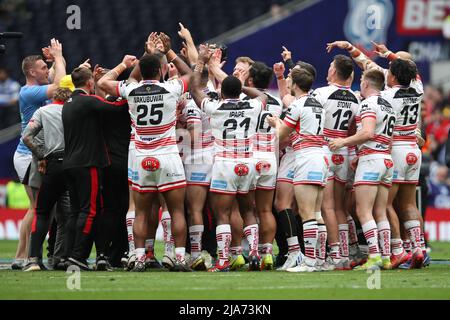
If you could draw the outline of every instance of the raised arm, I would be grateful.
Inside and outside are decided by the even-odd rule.
[[[106,93],[114,96],[118,95],[117,89],[119,81],[116,81],[117,77],[128,68],[132,67],[138,61],[135,56],[129,55],[125,55],[121,63],[111,70],[100,79],[97,84],[100,88],[102,90]]]
[[[198,52],[194,42],[191,34],[189,30],[180,22],[179,24],[180,28],[180,30],[178,33],[180,37],[184,40],[186,45],[187,57],[191,65],[195,65],[197,63],[198,57]]]
[[[222,51],[220,49],[216,49],[213,54],[210,60],[209,61],[208,68],[209,66],[209,71],[219,83],[222,83],[224,79],[228,76],[222,69],[221,59],[222,55]]]
[[[357,48],[347,41],[335,41],[331,43],[328,43],[326,49],[329,54],[335,47],[345,50],[347,50],[352,58],[359,67],[364,70],[375,68],[381,68]]]
[[[203,71],[205,64],[207,64],[212,54],[207,46],[203,45],[200,45],[200,50],[197,63],[193,73],[192,73],[189,86],[191,95],[198,107],[201,107],[202,102],[207,96],[203,91],[201,84],[201,75]]]
[[[65,61],[62,52],[62,45],[57,39],[52,39],[49,49],[49,53],[54,59],[54,63],[52,67],[54,71],[52,71],[53,75],[53,82],[48,87],[47,93],[47,97],[51,99],[53,97],[54,93],[59,86],[60,81],[66,74],[66,70]]]

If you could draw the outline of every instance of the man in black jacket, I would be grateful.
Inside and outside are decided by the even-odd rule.
[[[108,228],[103,227],[107,219],[101,209],[101,202],[102,169],[109,165],[110,161],[103,135],[101,120],[101,113],[118,110],[127,102],[109,102],[91,94],[94,89],[94,78],[91,70],[84,68],[77,68],[71,74],[73,82],[76,88],[72,96],[64,105],[62,115],[64,130],[65,150],[63,166],[73,207],[73,211],[69,220],[69,245],[72,249],[70,255],[69,262],[85,270],[89,269],[87,262],[90,252],[92,242],[93,224],[95,228],[94,237],[97,253],[96,270],[108,270],[108,263],[105,254],[108,244]],[[129,58],[125,63],[130,67],[133,60]]]

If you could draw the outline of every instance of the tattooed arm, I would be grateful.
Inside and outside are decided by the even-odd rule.
[[[41,114],[39,108],[35,113],[25,129],[22,135],[22,139],[24,143],[40,161],[45,157],[45,146],[42,145],[36,142],[35,137],[42,129]]]

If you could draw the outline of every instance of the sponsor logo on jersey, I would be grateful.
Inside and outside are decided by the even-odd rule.
[[[249,167],[245,164],[237,164],[234,169],[235,174],[238,176],[244,176],[248,175],[249,171]]]
[[[416,155],[413,153],[408,153],[406,157],[406,160],[407,164],[411,166],[417,163],[418,159]]]
[[[374,41],[378,43],[386,43],[387,35],[388,30],[393,17],[393,5],[391,0],[348,0],[348,12],[344,24],[344,33],[349,41],[371,58],[377,57],[374,51],[374,46],[371,41]]]
[[[389,159],[384,159],[384,162],[387,169],[389,169],[393,167],[393,161]]]
[[[333,163],[336,165],[340,165],[344,163],[344,156],[339,154],[333,154],[331,158]]]
[[[259,174],[264,173],[268,173],[270,171],[271,165],[269,162],[265,161],[259,161],[256,165],[256,169]]]
[[[153,157],[147,157],[142,160],[141,165],[144,170],[152,172],[157,170],[160,168],[160,164],[159,160]]]

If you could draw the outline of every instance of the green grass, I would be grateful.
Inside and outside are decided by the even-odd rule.
[[[119,271],[113,272],[81,272],[81,290],[75,291],[67,289],[68,274],[61,272],[49,272],[27,273],[8,270],[0,270],[0,299],[177,299],[219,299],[223,300],[238,299],[395,299],[450,299],[450,266],[432,264],[429,268],[418,270],[403,270],[381,271],[380,276],[381,289],[368,290],[367,283],[370,275],[362,271],[334,272],[302,274],[291,274],[284,272],[237,272],[213,274],[204,272],[186,273],[173,273],[156,271],[136,274]],[[450,243],[432,243],[433,251],[431,256],[435,259],[450,259]],[[0,258],[9,259],[14,256],[16,241],[0,241]],[[162,244],[158,243],[156,249],[158,254],[162,249]]]

